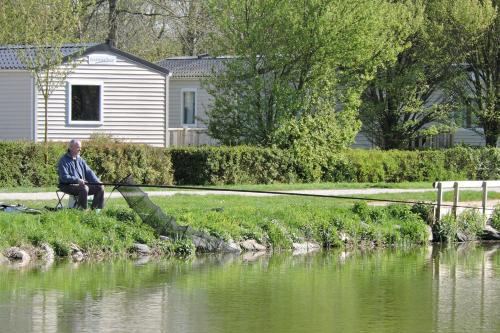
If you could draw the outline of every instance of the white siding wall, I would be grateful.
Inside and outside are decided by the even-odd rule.
[[[465,144],[473,146],[485,146],[485,141],[484,136],[470,129],[462,128],[458,128],[454,134],[453,137],[453,143],[454,145],[461,144]],[[482,134],[482,129],[480,131]]]
[[[366,149],[374,148],[374,146],[368,139],[364,133],[359,132],[357,135],[356,135],[354,144],[351,145],[351,148]]]
[[[170,96],[169,111],[170,115],[169,120],[169,128],[178,128],[183,127],[182,120],[182,89],[196,89],[196,127],[206,127],[206,125],[199,120],[202,119],[206,119],[206,109],[210,106],[212,98],[205,89],[201,87],[201,83],[200,79],[190,79],[170,78]]]
[[[0,140],[18,140],[23,139],[28,140],[32,139],[33,117],[32,111],[33,107],[33,85],[31,77],[29,73],[25,72],[0,71]]]
[[[60,87],[49,97],[48,124],[48,140],[65,141],[72,138],[87,139],[93,133],[101,133],[130,142],[150,144],[156,146],[163,146],[165,138],[165,76],[142,65],[118,56],[116,63],[98,64],[81,64],[73,72],[67,80],[90,80],[103,82],[103,124],[99,126],[73,126],[67,125],[67,114],[66,85]],[[37,140],[42,142],[44,134],[44,107],[42,94],[38,94],[38,105]]]

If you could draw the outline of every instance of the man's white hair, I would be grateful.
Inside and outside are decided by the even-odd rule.
[[[81,145],[81,141],[77,139],[72,139],[69,141],[68,148],[70,148],[77,143],[80,143]]]

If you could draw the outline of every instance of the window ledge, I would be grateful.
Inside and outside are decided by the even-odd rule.
[[[71,121],[67,123],[68,128],[69,127],[99,127],[104,125],[105,124],[101,121]]]

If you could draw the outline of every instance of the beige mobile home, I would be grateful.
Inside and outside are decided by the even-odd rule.
[[[203,80],[210,76],[215,72],[223,70],[225,61],[232,58],[226,57],[217,57],[217,58],[202,55],[193,57],[176,57],[163,60],[156,64],[168,70],[171,74],[169,86],[169,110],[171,110],[169,118],[169,123],[170,141],[171,145],[187,145],[216,144],[216,141],[208,136],[206,122],[207,118],[206,111],[211,107],[212,99],[203,85]]]
[[[63,46],[61,50],[68,60],[77,60],[78,64],[71,72],[67,79],[50,95],[48,103],[48,140],[64,141],[74,137],[85,139],[96,133],[107,134],[130,142],[143,143],[155,146],[168,146],[168,95],[169,71],[164,68],[117,49],[107,44],[79,44]],[[20,53],[24,47],[20,46],[0,47],[0,140],[21,140],[44,141],[45,113],[43,97],[37,88],[32,76],[20,60]],[[74,54],[78,54],[77,59],[70,58]]]

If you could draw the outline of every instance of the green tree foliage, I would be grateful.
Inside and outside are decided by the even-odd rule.
[[[9,25],[12,35],[7,38],[12,41],[17,42],[27,46],[19,49],[18,56],[34,77],[36,86],[43,97],[45,113],[44,120],[44,141],[47,142],[48,136],[48,99],[55,89],[62,85],[77,64],[71,61],[67,62],[61,48],[64,44],[78,40],[73,36],[78,20],[78,10],[75,4],[69,0],[49,0],[45,1],[27,0],[18,1],[12,0],[7,0],[4,9],[6,17],[12,18],[13,22]]]
[[[208,125],[210,134],[225,144],[247,144],[289,146],[292,137],[283,139],[282,126],[306,129],[311,120],[300,121],[301,117],[318,117],[318,123],[330,113],[332,123],[340,120],[341,126],[333,126],[330,135],[340,135],[345,141],[341,146],[351,142],[359,126],[351,106],[357,104],[359,87],[378,65],[396,56],[404,46],[399,41],[407,32],[401,23],[405,8],[382,0],[364,0],[348,1],[326,0],[294,1],[270,0],[249,1],[229,0],[210,0],[209,5],[218,33],[213,35],[213,44],[219,46],[219,54],[231,54],[237,57],[226,61],[226,70],[207,81],[207,88],[214,97],[213,107],[208,113]],[[338,109],[341,103],[344,107],[342,112]]]
[[[456,10],[453,14],[455,19],[451,28],[467,40],[466,48],[468,52],[462,67],[462,75],[454,83],[453,89],[469,113],[474,116],[476,124],[484,129],[484,134],[487,146],[496,146],[500,135],[500,0],[485,1],[471,0],[461,0],[464,5],[461,10]],[[475,15],[485,17],[486,28],[480,25],[478,30],[476,22],[472,19]],[[470,11],[471,6],[478,3],[479,8],[474,12]]]
[[[375,145],[384,149],[401,149],[408,148],[411,142],[419,136],[433,135],[441,132],[453,130],[452,112],[456,107],[451,94],[447,93],[446,86],[455,79],[460,69],[457,65],[463,62],[471,52],[468,46],[477,34],[481,33],[487,25],[490,15],[486,4],[473,0],[430,0],[422,1],[418,0],[404,3],[409,8],[413,8],[408,20],[412,33],[407,36],[406,43],[410,46],[398,55],[396,62],[389,64],[378,71],[374,79],[364,93],[363,98],[364,102],[361,111],[361,117],[364,127],[364,132]],[[467,35],[458,32],[454,25],[464,20],[462,27],[467,27]]]

